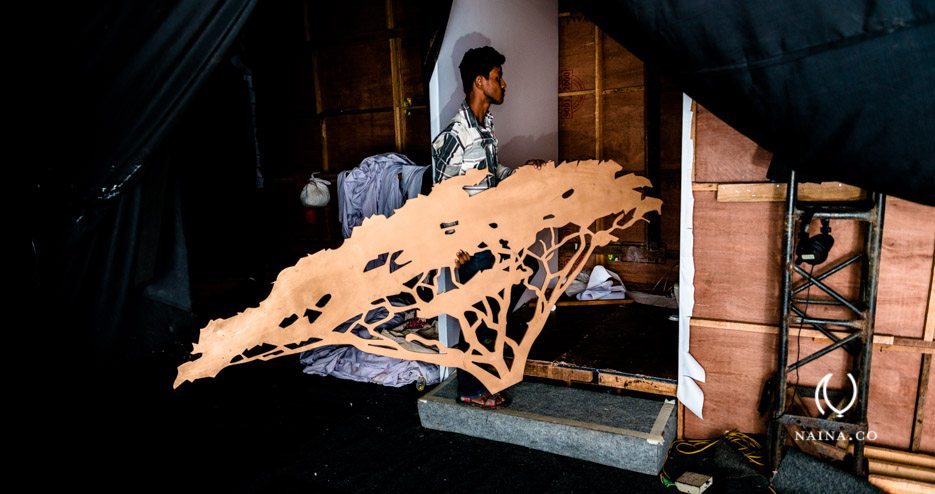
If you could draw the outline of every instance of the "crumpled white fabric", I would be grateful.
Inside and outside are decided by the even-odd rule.
[[[575,296],[579,300],[618,299],[622,299],[626,298],[626,289],[620,277],[616,273],[609,271],[601,265],[597,265],[589,272],[582,270],[566,291],[567,296]]]
[[[440,380],[439,366],[416,361],[403,360],[366,353],[352,346],[325,346],[303,353],[300,362],[305,365],[303,372],[307,374],[315,374],[324,376],[331,375],[339,378],[372,383],[393,387],[400,387],[424,379],[426,385],[437,384]]]

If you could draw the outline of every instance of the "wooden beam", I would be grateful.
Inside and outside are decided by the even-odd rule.
[[[930,283],[930,287],[926,312],[926,316],[923,337],[926,341],[931,341],[935,340],[935,254],[933,254],[933,259],[932,274]]]
[[[919,451],[921,447],[928,386],[932,362],[932,354],[925,354],[922,359],[914,416],[910,449],[913,451]]]
[[[920,376],[917,391],[917,396],[910,449],[917,452],[921,447],[928,387],[931,378],[932,354],[925,354],[923,358],[920,370]],[[931,343],[935,338],[935,254],[933,254],[933,264],[929,295],[927,303],[925,324],[923,334],[923,340]]]
[[[598,369],[579,367],[567,364],[537,360],[528,360],[524,372],[525,376],[537,377],[562,381],[569,384],[574,383],[595,384],[600,386],[641,392],[666,396],[676,396],[677,384],[667,379],[656,379],[650,376],[634,375]]]
[[[878,350],[928,354],[935,354],[935,342],[920,339],[881,334],[874,334],[873,344]],[[778,334],[779,330],[778,326],[732,321],[728,321],[698,318],[691,318],[692,327],[703,327],[764,334]],[[789,331],[791,337],[799,336],[816,340],[830,341],[826,336],[817,330],[803,328],[800,333],[797,329]],[[846,336],[847,333],[836,331],[831,332],[840,337]]]
[[[631,86],[629,87],[623,87],[602,89],[601,94],[606,95],[631,92],[642,92],[646,89],[641,86]],[[589,90],[582,90],[562,92],[558,93],[558,97],[582,96],[585,95],[592,95],[596,93],[594,89]]]
[[[865,457],[872,459],[907,465],[911,465],[931,469],[935,469],[935,456],[919,453],[915,453],[892,449],[877,446],[865,445]],[[853,449],[853,445],[849,446],[851,452]]]
[[[316,113],[321,115],[323,110],[322,99],[322,94],[320,82],[318,62],[318,53],[316,52],[312,56],[313,69],[313,73],[316,107]],[[322,171],[328,171],[329,167],[326,119],[326,117],[319,117],[321,137],[322,160],[321,167]]]
[[[869,483],[889,494],[930,494],[935,491],[935,484],[881,475],[869,475],[868,479]]]
[[[699,192],[717,192],[719,184],[715,183],[692,183],[692,191]]]
[[[395,151],[401,153],[405,146],[405,123],[402,105],[403,104],[400,62],[400,45],[401,41],[399,37],[389,37],[391,75],[394,121]],[[387,30],[391,30],[395,29],[394,0],[386,0],[385,4],[386,6]]]
[[[935,469],[925,468],[913,465],[908,465],[881,460],[869,459],[869,473],[872,475],[877,474],[892,477],[930,483],[935,483]]]
[[[595,61],[595,83],[594,87],[595,105],[595,159],[602,160],[604,155],[603,144],[603,83],[604,56],[602,31],[595,24],[594,31]],[[593,257],[595,264],[604,265],[607,263],[607,254],[596,253]],[[606,228],[604,218],[597,219],[597,227],[602,230]]]
[[[598,384],[604,386],[666,396],[676,396],[677,388],[677,384],[654,380],[647,377],[639,377],[615,374],[610,374],[602,372],[598,374]]]
[[[768,183],[724,183],[717,186],[717,201],[722,202],[783,202],[786,197],[786,184]],[[851,201],[866,198],[866,192],[856,187],[837,182],[824,182],[822,183],[803,183],[799,185],[799,199],[805,201]]]

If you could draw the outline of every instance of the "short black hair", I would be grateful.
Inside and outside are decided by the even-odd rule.
[[[459,66],[463,87],[465,94],[470,93],[473,82],[478,75],[488,78],[490,71],[497,67],[501,67],[505,62],[505,57],[493,48],[489,46],[470,49],[465,53]]]

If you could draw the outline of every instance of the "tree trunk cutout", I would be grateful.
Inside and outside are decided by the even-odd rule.
[[[492,393],[521,382],[529,350],[541,331],[553,305],[579,273],[596,248],[614,241],[614,231],[628,228],[651,211],[660,212],[661,200],[643,196],[642,189],[652,187],[646,178],[631,174],[621,176],[623,168],[615,162],[579,161],[556,166],[550,161],[539,170],[527,165],[494,188],[470,196],[463,188],[480,182],[486,171],[474,170],[436,185],[430,195],[411,199],[391,217],[376,216],[366,219],[338,249],[321,251],[303,258],[279,274],[270,294],[257,308],[250,308],[230,318],[213,320],[203,329],[191,352],[194,359],[181,365],[174,385],[204,377],[213,377],[226,366],[298,353],[327,345],[351,345],[370,353],[464,369],[479,379]],[[411,334],[406,339],[438,350],[438,354],[404,349],[399,343],[372,330],[396,314],[414,309],[422,319],[447,314],[458,321],[469,348],[463,351]],[[437,272],[446,267],[454,269],[458,251],[474,254],[488,249],[494,256],[494,266],[440,294]],[[506,334],[511,286],[522,282],[537,295],[534,313],[523,336],[515,340]],[[552,273],[547,262],[562,246],[577,245],[573,256],[562,269]],[[546,273],[541,287],[528,282],[532,273],[522,262],[526,255],[538,260]],[[483,325],[493,331],[493,343],[482,344],[476,332]],[[391,304],[387,297],[406,293],[413,302],[402,307]],[[616,217],[604,230],[597,230],[596,220],[612,214]],[[382,308],[386,316],[366,323],[367,315]],[[570,225],[578,230],[559,239],[556,231]],[[355,328],[365,328],[373,338],[367,339],[355,335]],[[537,239],[538,232],[549,231],[547,243]],[[368,263],[380,259],[384,263],[366,270]]]

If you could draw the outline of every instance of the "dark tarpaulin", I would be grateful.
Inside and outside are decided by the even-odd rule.
[[[190,309],[184,235],[180,226],[178,177],[155,150],[194,93],[221,60],[252,11],[255,0],[216,0],[193,2],[101,2],[80,6],[70,20],[78,31],[63,48],[66,68],[74,83],[61,86],[58,96],[70,110],[57,121],[63,157],[45,164],[34,179],[31,213],[36,275],[36,303],[53,302],[61,318],[49,335],[71,350],[94,350],[98,357],[110,351],[133,290],[139,288],[145,296],[183,310]]]
[[[790,167],[811,180],[836,180],[929,205],[935,205],[935,1],[889,1],[845,0],[818,2],[807,0],[739,0],[723,2],[692,0],[657,2],[617,0],[572,0],[570,4],[644,61],[678,82],[687,94],[775,156],[768,175],[775,180],[784,180]]]

